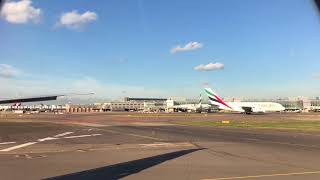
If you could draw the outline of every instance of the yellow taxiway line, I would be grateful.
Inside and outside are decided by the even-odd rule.
[[[245,176],[229,177],[219,178],[215,178],[201,179],[204,180],[226,180],[241,179],[258,178],[269,177],[286,176],[304,175],[315,174],[320,174],[320,171],[313,171],[309,172],[299,172],[287,173],[271,174],[257,175]]]
[[[142,138],[146,139],[150,139],[160,141],[164,141],[164,139],[157,138],[149,136],[139,135],[140,134],[126,133],[118,131],[110,130],[101,129],[101,130],[112,133],[121,134],[131,136]]]

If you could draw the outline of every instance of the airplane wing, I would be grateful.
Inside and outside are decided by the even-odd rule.
[[[5,104],[18,103],[33,102],[46,101],[57,100],[58,97],[68,96],[68,94],[67,94],[63,95],[51,95],[45,96],[31,97],[23,98],[7,99],[0,99],[0,104]],[[80,94],[77,94],[73,93],[75,94],[69,94],[70,95],[90,95],[95,93]]]
[[[0,104],[4,104],[17,103],[34,102],[41,101],[46,101],[55,100],[60,96],[65,96],[63,95],[56,95],[52,96],[48,96],[34,97],[24,98],[8,99],[0,100]]]

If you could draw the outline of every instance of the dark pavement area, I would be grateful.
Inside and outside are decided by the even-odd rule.
[[[112,122],[107,115],[96,115],[70,115],[66,117],[59,116],[56,121],[53,116],[46,118],[43,114],[38,117],[28,118],[28,122],[16,121],[13,117],[5,120],[0,120],[0,169],[1,179],[56,179],[60,180],[77,179],[205,179],[257,179],[261,180],[278,179],[320,179],[320,134],[314,133],[289,132],[281,131],[248,129],[183,126],[168,123],[173,117],[169,119],[165,116],[156,120],[149,120],[155,124],[135,124],[140,118],[144,123],[146,118],[132,117],[131,123],[127,123],[130,119],[127,114],[113,115]],[[209,118],[223,117],[221,119],[237,118],[237,115],[228,115],[224,116],[220,114]],[[257,116],[257,118],[270,118],[266,116]],[[284,118],[297,118],[293,115]],[[177,115],[177,119],[185,119]],[[153,119],[149,114],[147,119]],[[239,115],[239,119],[245,116]],[[78,124],[73,122],[82,122]]]

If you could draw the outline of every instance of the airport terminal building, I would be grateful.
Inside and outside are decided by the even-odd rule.
[[[167,99],[165,98],[134,98],[126,97],[125,96],[124,101],[120,101],[106,102],[102,104],[102,110],[105,111],[164,111],[167,105],[166,103]]]

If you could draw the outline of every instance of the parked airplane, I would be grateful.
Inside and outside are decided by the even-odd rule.
[[[174,108],[177,110],[179,110],[187,112],[197,112],[201,113],[202,112],[206,112],[210,111],[211,107],[211,105],[209,104],[202,104],[202,98],[200,93],[199,102],[198,104],[194,103],[184,104],[179,105],[175,105]]]
[[[207,87],[208,88],[204,88],[205,91],[209,99],[209,103],[217,107],[222,110],[226,110],[235,112],[239,112],[248,114],[255,113],[275,112],[280,112],[285,110],[285,109],[281,104],[273,102],[224,102],[212,89]]]

